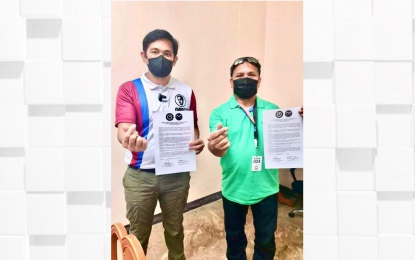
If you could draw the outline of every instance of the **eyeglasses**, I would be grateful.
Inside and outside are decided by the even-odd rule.
[[[233,72],[236,66],[241,64],[246,61],[256,66],[258,70],[259,74],[260,74],[261,65],[260,64],[258,60],[252,57],[242,57],[235,60],[235,61],[231,67],[230,70],[230,76],[232,77]]]

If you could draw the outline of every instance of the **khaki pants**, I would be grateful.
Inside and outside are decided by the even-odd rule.
[[[184,237],[183,228],[183,212],[187,202],[190,178],[190,173],[186,172],[157,176],[153,173],[146,172],[130,168],[127,168],[123,179],[123,183],[127,205],[127,218],[130,222],[130,233],[137,237],[146,253],[152,226],[155,208],[159,200],[162,213],[163,225],[166,244],[169,250],[168,257],[169,260],[185,260],[183,241]]]

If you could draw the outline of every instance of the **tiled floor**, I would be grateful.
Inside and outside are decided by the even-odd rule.
[[[223,218],[222,200],[220,200],[186,213],[184,218],[185,238],[185,252],[187,260],[226,260],[225,251],[226,253],[226,245]],[[301,214],[293,218],[289,218],[287,213],[293,209],[284,204],[279,204],[278,227],[276,233],[277,252],[274,259],[285,260],[299,260],[303,259],[303,218]],[[162,224],[158,224],[153,227],[152,234],[150,238],[147,260],[167,260],[167,250],[164,239]],[[248,259],[252,259],[254,242],[254,232],[252,215],[249,211],[247,218],[247,222],[245,231],[248,239],[247,255]]]

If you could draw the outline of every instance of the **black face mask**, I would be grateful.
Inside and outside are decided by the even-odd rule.
[[[244,99],[248,99],[252,97],[257,93],[257,89],[258,81],[250,78],[242,78],[233,81],[234,88],[234,94],[235,94],[239,97]]]
[[[148,60],[149,62],[148,67],[151,73],[157,77],[162,77],[162,78],[167,76],[171,73],[173,65],[173,63],[172,61],[165,58],[163,57],[165,56],[161,55],[160,56]]]

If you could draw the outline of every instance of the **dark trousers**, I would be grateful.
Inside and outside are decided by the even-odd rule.
[[[277,227],[278,203],[278,193],[276,193],[251,206],[253,216],[255,231],[255,241],[253,260],[273,260],[276,250],[275,238],[274,234]],[[247,259],[245,250],[247,245],[247,239],[244,230],[245,223],[249,205],[242,205],[231,201],[222,196],[225,219],[225,226],[227,245],[227,250],[226,254],[228,260],[245,260]]]

